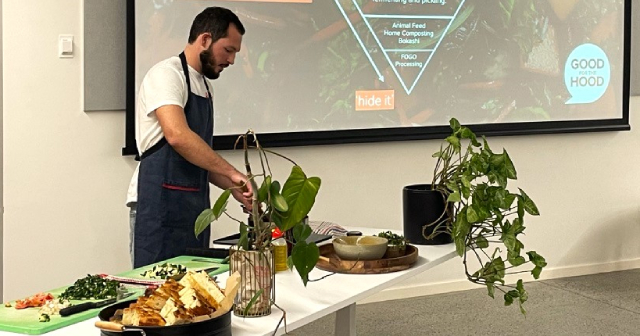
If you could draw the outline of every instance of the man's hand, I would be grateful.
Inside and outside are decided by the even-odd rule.
[[[230,178],[234,186],[232,190],[232,194],[236,200],[242,204],[248,211],[252,211],[252,205],[253,189],[251,184],[248,180],[247,176],[238,172],[238,173],[232,175]]]

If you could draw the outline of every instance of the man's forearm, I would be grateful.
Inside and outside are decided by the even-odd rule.
[[[192,132],[186,132],[179,138],[170,143],[174,150],[188,161],[191,163],[208,171],[210,175],[220,175],[226,178],[236,172],[236,169],[232,166],[223,158],[209,147],[207,143],[202,140],[198,135]]]
[[[175,151],[191,163],[206,170],[211,174],[219,174],[235,181],[239,174],[236,169],[214,151],[210,147],[204,140],[189,128],[183,109],[179,106],[175,105],[166,105],[156,109],[156,114],[167,142],[172,146]]]
[[[227,189],[232,188],[233,184],[230,179],[225,176],[220,174],[210,173],[209,174],[209,182],[221,189]]]

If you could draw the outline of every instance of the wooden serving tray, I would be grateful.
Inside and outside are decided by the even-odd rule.
[[[415,246],[407,245],[405,255],[393,258],[385,258],[374,260],[361,261],[343,260],[335,253],[334,248],[332,244],[327,244],[319,247],[320,251],[320,258],[315,266],[322,270],[339,273],[358,274],[377,274],[394,272],[404,270],[409,268],[417,261],[418,255],[418,250]]]

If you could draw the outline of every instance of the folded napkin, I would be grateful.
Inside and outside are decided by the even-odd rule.
[[[347,234],[348,230],[341,226],[335,223],[324,221],[309,221],[309,225],[314,233],[323,235],[336,236],[344,236]]]

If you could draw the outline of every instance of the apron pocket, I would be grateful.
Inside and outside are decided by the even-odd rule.
[[[161,226],[168,228],[181,228],[191,236],[194,236],[193,229],[197,217],[205,207],[203,193],[198,190],[189,190],[185,187],[163,183],[163,186],[160,197],[164,215],[162,219]]]
[[[178,156],[173,158],[169,161],[166,174],[163,183],[163,187],[176,190],[193,191],[199,191],[206,171],[203,169],[193,164]]]

